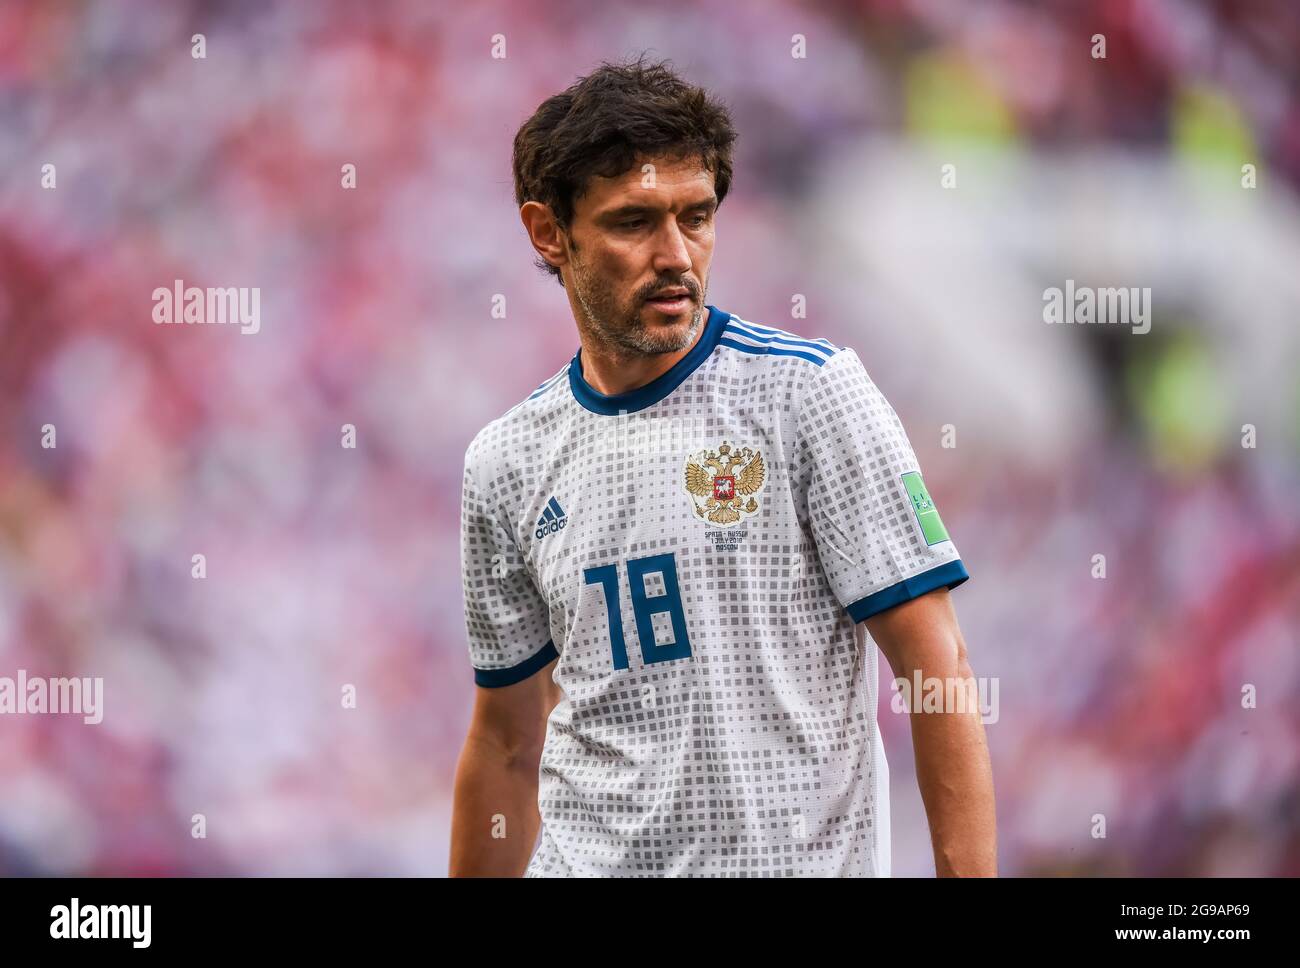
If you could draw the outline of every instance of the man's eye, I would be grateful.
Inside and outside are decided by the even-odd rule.
[[[620,223],[620,227],[627,228],[636,228],[643,224],[643,219],[633,219],[631,220],[626,220]]]
[[[695,227],[702,227],[708,222],[708,216],[704,214],[699,214],[691,219],[690,222]]]

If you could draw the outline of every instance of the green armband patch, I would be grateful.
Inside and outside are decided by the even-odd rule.
[[[948,533],[918,471],[903,473],[901,476],[928,546],[950,539]]]

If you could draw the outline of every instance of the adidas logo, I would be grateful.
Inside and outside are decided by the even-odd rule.
[[[534,537],[539,540],[564,528],[567,523],[567,516],[553,495],[547,505],[543,514],[538,520],[538,526]]]

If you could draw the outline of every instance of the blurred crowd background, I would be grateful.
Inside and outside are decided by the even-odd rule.
[[[1300,875],[1300,13],[1293,2],[864,0],[819,3],[339,3],[3,3],[0,11],[0,676],[104,676],[104,722],[90,727],[75,716],[0,715],[0,874],[445,874],[453,774],[473,697],[460,594],[458,516],[463,451],[474,434],[565,364],[578,341],[562,290],[537,270],[511,197],[510,140],[537,104],[604,60],[660,56],[731,104],[740,130],[733,192],[722,205],[708,301],[748,319],[853,346],[902,417],[945,521],[974,577],[953,595],[976,674],[999,677],[999,720],[990,726],[1003,874]],[[933,873],[906,722],[883,694],[881,718],[891,762],[895,874]],[[1043,291],[1066,282],[1152,289],[1152,328],[1045,325]],[[185,285],[261,287],[261,331],[152,323],[152,291]],[[191,578],[192,555],[206,556],[207,578]],[[341,447],[342,425],[356,426],[356,449]]]

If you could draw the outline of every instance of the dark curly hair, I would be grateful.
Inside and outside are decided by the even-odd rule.
[[[714,190],[719,206],[729,190],[732,174],[732,154],[736,133],[728,108],[701,88],[687,83],[664,62],[647,62],[644,53],[634,61],[621,64],[606,63],[565,90],[546,99],[516,133],[513,145],[513,171],[517,206],[533,200],[548,205],[562,230],[569,232],[576,200],[583,195],[592,176],[615,177],[629,170],[641,155],[665,155],[674,160],[697,157],[714,175]],[[538,257],[534,263],[563,284],[559,268]]]

